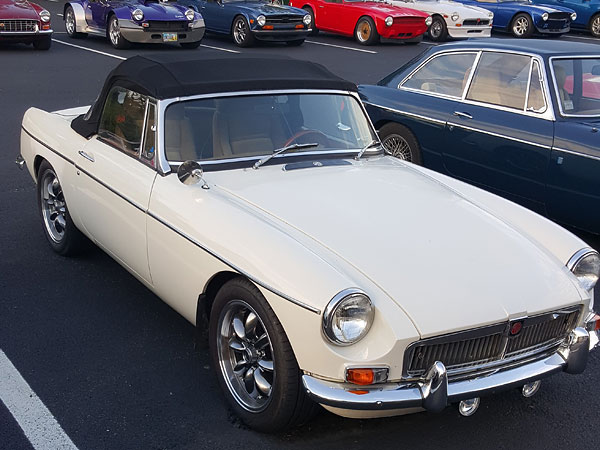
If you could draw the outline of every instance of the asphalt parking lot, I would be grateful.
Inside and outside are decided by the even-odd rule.
[[[600,420],[600,351],[592,352],[586,373],[576,376],[560,374],[542,383],[541,392],[526,400],[517,390],[482,399],[482,407],[473,417],[464,418],[452,406],[439,414],[424,413],[377,420],[349,420],[323,412],[307,425],[280,435],[263,435],[247,429],[229,412],[210,367],[207,349],[194,347],[194,328],[98,248],[74,260],[54,255],[45,240],[37,210],[34,184],[26,172],[19,172],[13,162],[19,151],[20,121],[26,109],[33,106],[51,111],[93,103],[108,72],[127,56],[156,52],[193,51],[200,57],[275,54],[280,53],[321,63],[337,74],[358,83],[373,83],[433,44],[426,41],[415,46],[392,43],[363,48],[350,39],[323,34],[310,38],[303,46],[292,48],[273,44],[241,49],[227,39],[208,35],[199,49],[137,46],[128,51],[115,51],[104,38],[68,39],[60,15],[63,2],[37,1],[53,14],[54,41],[51,50],[43,52],[22,45],[0,46],[0,277],[0,376],[5,377],[8,359],[78,449],[148,449],[357,448],[534,449],[593,448]],[[6,406],[0,400],[0,449],[13,450],[33,448]],[[597,42],[583,33],[561,38],[574,41]],[[596,249],[600,249],[599,237],[578,233]],[[41,424],[37,433],[46,432]]]

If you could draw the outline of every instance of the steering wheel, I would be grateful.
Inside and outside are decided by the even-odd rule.
[[[314,136],[314,140],[319,143],[325,146],[329,145],[329,140],[327,136],[323,133],[321,131],[312,129],[302,130],[296,133],[285,142],[284,147],[289,146],[300,138],[308,136]],[[306,142],[310,142],[310,140],[306,140]]]

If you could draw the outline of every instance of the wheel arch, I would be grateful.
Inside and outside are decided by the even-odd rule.
[[[591,26],[593,21],[596,17],[600,16],[600,10],[595,13],[591,15],[590,19],[588,20],[586,28],[589,30],[591,29]],[[572,24],[575,22],[571,22]]]
[[[73,10],[75,18],[76,31],[80,31],[81,28],[84,28],[85,20],[85,11],[80,3],[66,2],[63,8],[63,22],[66,18],[66,12],[68,7],[71,7]]]
[[[239,273],[232,271],[222,271],[213,275],[208,281],[204,287],[203,291],[198,298],[196,312],[196,327],[200,329],[207,328],[212,305],[219,290],[229,281],[238,277],[246,278]]]
[[[238,11],[233,17],[231,22],[230,29],[230,34],[234,33],[233,32],[233,27],[235,22],[238,17],[242,17],[243,18],[247,21],[250,31],[252,31],[251,25],[250,23],[250,19],[247,13],[240,11]]]
[[[39,174],[39,169],[42,163],[42,162],[46,161],[50,164],[44,157],[40,155],[36,155],[34,159],[33,166],[36,181]]]
[[[523,10],[518,10],[520,11],[515,12],[512,16],[508,22],[506,30],[507,29],[510,33],[513,22],[517,15],[522,14],[528,15],[530,19],[533,27],[535,28],[533,29],[537,29],[536,24],[535,26],[535,21],[531,12]]]

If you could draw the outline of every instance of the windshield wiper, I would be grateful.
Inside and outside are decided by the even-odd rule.
[[[359,152],[355,157],[356,158],[354,159],[358,161],[367,150],[372,147],[376,145],[381,145],[381,143],[379,140],[373,139],[369,144],[362,148]]]
[[[286,152],[290,150],[300,149],[316,147],[320,144],[317,143],[307,143],[303,144],[293,144],[274,150],[272,154],[261,159],[255,162],[252,169],[257,169],[264,164],[276,156]]]

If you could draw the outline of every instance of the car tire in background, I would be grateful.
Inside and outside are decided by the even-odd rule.
[[[286,44],[289,46],[299,46],[303,44],[305,40],[303,39],[296,39],[298,40],[286,41]]]
[[[447,26],[445,21],[442,17],[438,15],[434,15],[432,18],[432,23],[429,27],[428,31],[429,37],[432,41],[439,42],[447,40],[448,36]]]
[[[187,49],[196,49],[200,47],[201,41],[197,41],[193,42],[181,42],[180,45],[182,48]]]
[[[319,31],[316,27],[315,21],[315,17],[314,12],[311,7],[305,5],[302,9],[308,13],[311,17],[311,30],[310,35],[316,35],[320,32]]]
[[[131,43],[124,38],[121,33],[119,24],[117,16],[113,14],[109,18],[109,25],[107,31],[108,37],[112,46],[117,49],[126,49],[131,47]]]
[[[375,23],[372,18],[367,16],[362,16],[358,21],[355,28],[354,35],[357,42],[363,45],[372,45],[379,42],[379,35]]]
[[[600,37],[600,14],[596,14],[590,19],[589,26],[589,30],[592,35],[593,36],[597,38]]]
[[[420,147],[416,138],[412,132],[406,127],[397,123],[391,122],[382,126],[378,133],[381,141],[387,153],[392,156],[420,165],[422,164]]]
[[[76,31],[76,20],[74,12],[72,7],[68,6],[65,11],[64,18],[65,24],[65,28],[67,35],[71,38],[83,38],[87,37],[87,33],[81,33]]]
[[[527,38],[531,37],[534,31],[534,27],[531,16],[525,13],[516,14],[510,24],[510,31],[513,36],[517,38]]]
[[[240,15],[235,17],[232,26],[231,30],[231,34],[233,41],[237,46],[242,47],[247,47],[251,46],[254,42],[254,36],[253,36],[248,23],[245,17]]]
[[[244,423],[253,429],[264,432],[273,432],[303,423],[310,419],[318,409],[317,405],[309,399],[303,387],[300,371],[291,346],[280,322],[257,287],[247,279],[240,277],[227,282],[218,292],[211,309],[209,328],[209,348],[213,365],[221,388],[233,410]]]
[[[44,233],[50,245],[55,252],[63,256],[68,256],[80,253],[85,247],[87,243],[87,239],[77,228],[73,222],[69,213],[60,182],[52,166],[46,161],[42,161],[38,170],[37,179],[37,190],[38,208],[42,221]]]
[[[52,40],[51,41],[51,36],[46,36],[42,38],[35,41],[33,41],[33,45],[36,50],[47,50],[51,48]]]

